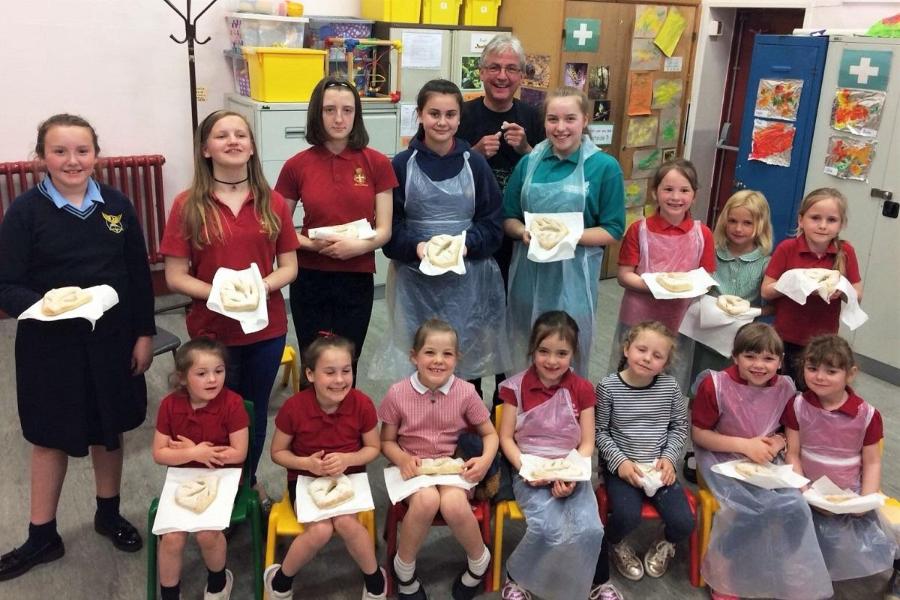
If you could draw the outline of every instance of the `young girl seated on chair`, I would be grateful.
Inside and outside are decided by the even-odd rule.
[[[675,553],[675,544],[688,538],[694,528],[694,520],[684,492],[676,478],[675,467],[687,440],[687,407],[676,379],[665,372],[675,351],[675,335],[659,321],[642,321],[631,328],[625,336],[619,370],[601,380],[596,388],[596,442],[605,471],[603,475],[609,504],[609,518],[594,580],[608,580],[608,550],[613,550],[613,562],[620,573],[629,580],[638,581],[646,573],[652,577],[662,577]],[[653,542],[641,561],[624,538],[640,524],[642,505],[647,497],[642,487],[643,468],[654,467],[660,474],[663,486],[649,499],[665,523],[664,534]]]
[[[221,343],[206,337],[197,337],[182,345],[176,353],[173,379],[178,388],[162,400],[159,409],[153,443],[153,459],[159,464],[170,466],[219,468],[229,466],[240,466],[246,458],[249,440],[249,419],[241,397],[224,386],[227,348]],[[208,571],[204,600],[229,600],[233,583],[232,571],[226,569],[226,539],[221,530],[197,531],[195,536]],[[158,569],[162,600],[179,600],[183,550],[188,536],[187,531],[162,534],[158,548]]]
[[[472,426],[482,438],[483,453],[466,461],[462,477],[469,482],[478,482],[484,477],[497,452],[498,437],[490,420],[489,412],[472,384],[453,375],[459,354],[457,333],[447,322],[431,319],[420,326],[415,334],[410,358],[417,372],[391,386],[379,408],[379,416],[382,421],[381,439],[385,456],[398,467],[404,480],[415,476],[423,458],[447,457],[454,454],[460,435]],[[459,487],[440,485],[421,489],[407,498],[408,510],[399,527],[397,551],[393,565],[400,600],[426,600],[426,594],[416,574],[416,557],[436,514],[440,514],[464,549],[468,560],[467,568],[454,581],[451,594],[454,600],[467,600],[474,597],[490,563],[490,552],[484,543],[466,491]]]
[[[548,458],[563,458],[574,448],[585,457],[593,455],[594,396],[591,382],[575,374],[572,367],[578,343],[578,324],[564,311],[549,311],[539,316],[532,327],[528,347],[531,367],[501,383],[499,395],[505,405],[499,426],[501,446],[515,473],[522,467],[522,453]],[[500,596],[505,600],[526,599],[525,590],[545,598],[587,598],[591,590],[591,570],[599,554],[603,531],[591,482],[528,481],[514,474],[514,496],[526,519],[526,534],[507,561],[508,578]],[[559,577],[559,565],[565,565],[566,577]],[[579,527],[566,526],[576,521]]]
[[[812,338],[803,353],[801,363],[807,390],[789,402],[783,417],[788,443],[787,458],[796,471],[814,482],[824,475],[842,489],[862,495],[876,493],[880,490],[883,425],[880,413],[856,394],[850,386],[858,371],[853,351],[845,340],[836,335],[824,335]],[[839,515],[817,510],[811,513],[816,535],[831,580],[836,581],[865,577],[891,568],[897,551],[892,534],[886,533],[875,510],[859,515],[847,514]]]
[[[305,374],[312,387],[291,396],[277,413],[271,449],[272,461],[288,469],[288,489],[293,507],[296,501],[296,480],[299,475],[318,477],[365,472],[365,466],[377,457],[380,449],[376,413],[372,399],[353,387],[353,343],[342,337],[331,334],[321,334],[307,348],[304,355]],[[294,577],[337,532],[344,540],[348,550],[362,571],[364,580],[363,600],[385,599],[385,576],[376,561],[374,544],[367,530],[353,513],[304,524],[304,532],[294,539],[282,564],[272,564],[264,573],[264,587],[271,600],[293,599],[292,586]]]
[[[832,590],[820,552],[816,546],[809,506],[798,490],[788,488],[769,490],[714,473],[710,469],[717,463],[744,458],[760,464],[772,462],[787,446],[779,424],[784,409],[796,393],[790,377],[777,374],[783,355],[783,342],[771,326],[753,322],[742,327],[735,337],[732,354],[733,365],[708,375],[700,385],[692,406],[692,434],[698,462],[704,481],[718,502],[709,543],[702,566],[702,575],[708,583],[714,600],[734,599],[739,597],[794,598],[821,598],[830,596]]]

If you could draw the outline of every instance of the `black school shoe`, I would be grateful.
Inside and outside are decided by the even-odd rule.
[[[419,588],[416,592],[409,594],[403,593],[397,590],[397,596],[398,600],[428,600],[421,582],[419,580]],[[393,561],[391,561],[391,575],[394,579],[396,585],[399,589],[399,585],[409,585],[418,580],[415,572],[412,576],[409,580],[402,581],[396,573],[393,565]]]
[[[486,571],[480,578],[467,569],[457,577],[452,584],[451,593],[453,600],[471,600],[477,596],[481,587],[481,579],[487,575]],[[468,572],[470,576],[479,580],[479,583],[472,587],[466,586],[462,581],[462,577],[464,572]]]
[[[682,472],[685,479],[691,483],[696,484],[698,483],[695,455],[693,451],[688,451],[685,456],[683,463],[683,468]]]
[[[114,546],[118,549],[125,552],[137,552],[142,548],[143,544],[141,536],[137,529],[129,522],[120,515],[116,516],[110,524],[100,519],[99,514],[95,514],[94,527],[96,532],[111,539]]]
[[[0,581],[10,580],[24,574],[32,568],[40,564],[51,562],[60,558],[66,553],[62,538],[58,537],[53,541],[31,551],[24,550],[25,546],[20,547],[0,556]]]

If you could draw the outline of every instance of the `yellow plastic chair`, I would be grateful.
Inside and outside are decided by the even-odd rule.
[[[499,590],[501,585],[501,570],[503,562],[503,539],[504,523],[506,519],[519,520],[524,520],[524,516],[515,500],[503,500],[496,503],[494,507],[494,554],[492,580],[492,589]],[[494,410],[494,421],[495,427],[499,431],[500,422],[502,414],[503,404],[498,404]]]
[[[699,503],[699,508],[700,516],[698,525],[700,529],[700,566],[706,553],[710,539],[711,530],[714,513],[718,511],[719,506],[717,501],[705,483],[699,469],[698,472],[698,491],[697,496]],[[699,587],[706,585],[700,573],[699,579]]]
[[[290,380],[294,394],[300,392],[300,374],[299,363],[296,350],[291,345],[287,344],[284,349],[280,364],[284,367],[281,383],[281,387],[286,387]]]

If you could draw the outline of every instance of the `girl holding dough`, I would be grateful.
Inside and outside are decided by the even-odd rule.
[[[811,191],[803,200],[799,210],[796,236],[782,241],[776,248],[765,272],[761,292],[762,298],[774,304],[775,318],[774,326],[785,343],[784,373],[793,376],[798,386],[802,385],[803,367],[797,363],[804,347],[814,335],[838,332],[841,307],[841,292],[835,292],[827,303],[817,293],[807,297],[805,306],[798,304],[774,289],[778,280],[787,270],[798,268],[823,268],[837,271],[850,282],[860,301],[862,300],[862,283],[855,251],[850,243],[839,238],[840,231],[847,225],[847,198],[839,191],[832,188],[822,188]]]
[[[225,387],[226,349],[222,343],[205,337],[197,337],[182,345],[176,353],[174,378],[178,389],[161,400],[153,442],[153,458],[158,464],[170,466],[219,468],[227,466],[240,466],[246,458],[249,441],[249,419],[241,397]],[[195,536],[208,572],[203,600],[229,600],[233,585],[233,573],[225,568],[227,543],[222,531],[197,531]],[[161,600],[179,600],[183,551],[189,534],[180,531],[162,534],[158,548],[158,566]]]
[[[381,436],[383,453],[399,469],[404,480],[416,476],[423,459],[449,457],[455,453],[460,435],[471,427],[481,436],[484,452],[465,461],[461,475],[465,480],[475,483],[483,479],[497,452],[498,440],[487,409],[472,384],[453,375],[459,354],[459,342],[455,330],[445,321],[431,319],[422,324],[415,333],[410,358],[417,371],[390,387],[378,410],[382,425]],[[476,596],[479,585],[488,572],[491,555],[483,540],[465,489],[448,485],[422,488],[407,498],[408,510],[399,527],[397,551],[393,565],[400,600],[425,600],[426,594],[416,574],[416,556],[438,511],[466,552],[467,566],[453,583],[451,593],[453,600],[470,600]]]
[[[825,475],[841,489],[860,495],[876,493],[880,491],[883,424],[880,413],[856,394],[850,386],[858,372],[855,356],[848,343],[838,335],[822,335],[812,339],[802,353],[802,370],[807,390],[789,402],[783,416],[788,442],[787,459],[796,471],[814,482]],[[861,515],[849,514],[839,515],[817,510],[812,515],[816,536],[831,580],[838,581],[865,577],[891,568],[898,551],[892,532],[883,525],[875,509]]]
[[[345,474],[364,473],[366,465],[378,456],[380,448],[375,407],[371,399],[353,387],[353,342],[330,333],[317,338],[308,346],[304,357],[305,375],[312,386],[289,398],[278,412],[271,449],[272,461],[288,469],[288,491],[293,507],[297,504],[297,475],[315,477],[337,477]],[[371,537],[354,513],[304,524],[304,532],[293,540],[282,564],[273,564],[265,570],[264,587],[271,600],[291,599],[294,577],[336,533],[343,539],[349,552],[361,570],[364,578],[363,600],[385,599],[385,574],[378,566]],[[311,502],[310,498],[301,498],[299,502]]]
[[[625,337],[618,371],[602,379],[596,387],[596,406],[595,439],[602,465],[610,513],[594,580],[607,581],[610,548],[614,565],[625,578],[636,581],[647,575],[658,578],[664,575],[675,552],[675,544],[687,539],[695,525],[684,491],[676,479],[675,466],[687,439],[687,407],[675,377],[664,372],[674,354],[675,336],[659,321],[644,321],[631,328]],[[641,509],[646,496],[641,479],[652,476],[658,477],[662,484],[649,499],[660,515],[665,525],[663,535],[654,541],[641,560],[624,538],[640,524]]]
[[[266,436],[268,401],[285,345],[287,322],[285,306],[280,289],[295,279],[297,267],[296,250],[298,242],[291,223],[290,210],[280,194],[269,189],[263,174],[252,133],[244,117],[236,113],[220,110],[210,114],[199,125],[194,137],[194,174],[191,187],[176,197],[168,219],[160,249],[165,256],[165,278],[170,290],[190,296],[193,301],[187,316],[187,330],[190,337],[205,336],[216,338],[228,347],[226,385],[254,405],[255,436],[250,445],[250,465],[253,485],[258,489],[262,503],[269,503],[264,487],[257,484],[255,474]],[[212,311],[206,306],[216,273],[221,267],[241,271],[249,268],[252,262],[256,264],[263,278],[263,289],[254,289],[259,302],[266,302],[268,322],[262,329],[247,334],[238,320]]]
[[[285,162],[275,187],[292,209],[298,201],[302,205],[303,228],[297,235],[299,242],[297,279],[291,284],[290,299],[293,319],[301,354],[319,331],[332,331],[354,342],[357,357],[362,351],[374,301],[375,253],[391,236],[392,192],[397,182],[388,158],[368,146],[369,138],[363,120],[361,101],[356,87],[346,80],[328,77],[321,80],[312,92],[307,115],[306,140],[311,146]],[[375,230],[372,239],[358,239],[351,231],[346,238],[310,239],[309,229],[350,223],[364,218]]]
[[[506,345],[498,333],[505,329],[505,296],[499,269],[493,257],[501,242],[500,192],[492,172],[484,157],[455,135],[459,125],[462,96],[455,83],[438,79],[424,84],[417,97],[418,131],[407,149],[394,157],[392,163],[399,182],[393,197],[393,227],[391,240],[384,246],[384,253],[391,261],[386,290],[389,326],[389,346],[372,365],[370,373],[377,378],[397,379],[409,374],[408,351],[416,328],[427,319],[437,317],[450,323],[459,336],[459,345],[467,351],[460,359],[459,375],[468,381],[506,371]],[[452,263],[462,254],[465,274],[446,272],[439,275],[425,275],[419,268],[430,239],[439,235],[457,236],[465,233],[465,245],[453,247]]]
[[[616,160],[599,150],[585,133],[592,114],[591,102],[581,90],[565,87],[548,94],[544,103],[546,139],[519,162],[507,183],[504,195],[504,231],[516,241],[510,271],[507,320],[513,357],[520,367],[527,354],[529,334],[532,324],[539,315],[550,310],[565,310],[578,324],[580,335],[574,366],[579,376],[586,377],[596,317],[599,274],[604,247],[620,238],[624,230],[624,184],[622,172]],[[574,258],[538,263],[526,257],[534,236],[525,228],[525,211],[531,213],[557,213],[574,212],[583,214],[584,230],[576,246]]]
[[[617,590],[606,581],[596,583],[592,590],[591,571],[599,555],[603,531],[591,482],[527,481],[518,475],[524,453],[549,459],[564,458],[573,448],[586,458],[593,454],[594,396],[591,383],[570,369],[578,347],[579,328],[575,321],[564,311],[552,311],[540,315],[535,322],[530,337],[528,355],[532,363],[528,369],[503,381],[500,386],[500,397],[504,404],[500,425],[500,444],[515,473],[513,485],[516,500],[526,519],[526,534],[506,562],[508,577],[501,594],[504,599],[526,599],[525,590],[545,598],[616,598]],[[566,577],[560,577],[559,565],[565,565]],[[566,524],[573,522],[579,523],[575,529]]]
[[[711,471],[714,464],[744,458],[760,464],[770,463],[783,453],[787,445],[779,423],[784,409],[795,395],[794,385],[789,377],[777,374],[783,355],[783,343],[771,325],[751,322],[740,329],[734,340],[731,366],[711,374],[702,381],[693,402],[691,415],[693,440],[698,463],[705,481],[719,505],[713,524],[709,545],[702,566],[703,577],[709,583],[713,600],[735,600],[739,597],[794,598],[827,598],[833,594],[823,559],[815,541],[810,508],[798,489],[768,490]]]
[[[122,434],[141,425],[146,415],[146,386],[143,374],[152,362],[152,337],[155,333],[151,279],[142,229],[128,197],[92,178],[99,151],[97,134],[87,121],[75,115],[57,114],[39,125],[35,153],[47,169],[47,177],[10,204],[0,227],[0,309],[15,318],[40,301],[48,291],[69,286],[88,288],[104,284],[113,287],[119,300],[94,325],[83,318],[66,318],[49,322],[32,318],[17,321],[15,362],[19,417],[23,435],[31,445],[30,523],[25,544],[0,556],[0,581],[18,577],[36,565],[61,558],[66,551],[57,530],[56,515],[69,457],[91,456],[95,477],[97,510],[94,517],[94,530],[111,539],[117,549],[134,553],[142,547],[140,532],[119,514],[123,459]]]

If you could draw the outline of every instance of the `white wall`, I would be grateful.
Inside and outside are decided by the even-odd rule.
[[[30,0],[26,2],[4,3],[3,58],[0,62],[0,80],[5,85],[0,104],[3,134],[0,138],[0,161],[32,159],[37,126],[43,119],[57,112],[72,112],[87,118],[98,132],[103,155],[162,154],[167,158],[164,185],[168,202],[190,182],[192,168],[187,46],[170,41],[169,34],[184,38],[182,20],[161,0]],[[213,37],[208,44],[196,47],[197,85],[208,87],[208,101],[198,103],[199,118],[223,106],[223,94],[232,89],[231,70],[221,51],[231,45],[223,14],[234,6],[234,0],[220,0],[199,21],[198,38]],[[193,0],[194,14],[206,6],[208,0]],[[185,0],[172,0],[183,12]]]

